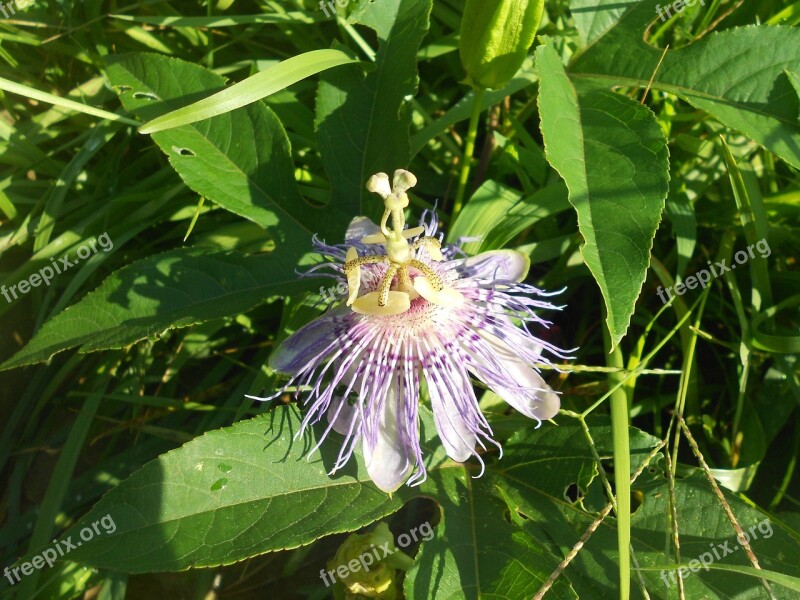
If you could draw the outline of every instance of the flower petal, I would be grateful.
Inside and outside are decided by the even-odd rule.
[[[526,416],[540,420],[549,420],[557,414],[560,407],[560,398],[544,381],[540,375],[517,356],[511,348],[499,338],[485,331],[478,331],[481,338],[488,343],[496,355],[501,366],[505,367],[505,374],[495,373],[489,368],[480,369],[478,376],[499,396],[514,408]]]
[[[437,431],[449,457],[453,460],[459,462],[464,462],[473,454],[477,437],[468,427],[463,417],[456,401],[456,394],[468,394],[467,386],[470,385],[465,374],[455,367],[451,372],[452,381],[430,372],[427,374],[428,387]]]
[[[379,226],[375,224],[372,220],[367,217],[361,216],[353,219],[348,228],[345,237],[345,242],[348,244],[359,242],[365,237],[372,235],[381,233]]]
[[[270,356],[269,365],[273,370],[289,374],[296,374],[312,360],[321,360],[332,351],[328,348],[335,342],[347,328],[345,323],[346,317],[352,313],[348,307],[337,307],[327,312],[298,330],[283,342],[279,346]]]
[[[484,252],[465,260],[462,267],[468,271],[468,276],[473,277],[521,282],[527,275],[530,265],[529,257],[517,251],[505,249]]]
[[[398,421],[398,399],[399,378],[394,377],[389,386],[382,407],[382,412],[378,421],[375,443],[370,443],[370,436],[366,432],[362,432],[362,447],[367,471],[374,483],[384,492],[391,493],[398,489],[408,477],[411,469],[411,464],[405,447],[402,440],[401,425]]]
[[[351,424],[354,418],[358,418],[358,414],[356,406],[348,403],[346,399],[337,396],[330,404],[327,411],[327,417],[329,422],[332,426],[333,430],[342,435],[347,435],[351,430]],[[352,427],[353,432],[358,432],[358,424]]]

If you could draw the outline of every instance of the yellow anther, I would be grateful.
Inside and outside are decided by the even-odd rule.
[[[403,236],[407,239],[418,236],[425,232],[425,226],[420,226],[416,227],[407,229],[402,232]]]
[[[414,286],[417,292],[426,300],[432,303],[453,308],[460,306],[464,301],[463,295],[456,289],[449,287],[441,287],[439,290],[426,276],[417,276],[414,281]]]
[[[358,258],[357,250],[353,247],[350,247],[347,252],[346,257],[346,266],[348,263],[354,265],[349,270],[345,266],[345,271],[348,285],[349,295],[346,305],[351,306],[358,296],[361,278],[361,272],[360,265],[355,262]]]
[[[438,239],[431,237],[425,237],[415,241],[412,246],[412,250],[416,251],[419,247],[425,247],[431,259],[435,261],[441,261],[445,258],[441,252],[441,243]]]
[[[353,311],[360,314],[380,316],[400,314],[410,309],[410,299],[408,294],[396,291],[390,291],[385,305],[381,306],[379,302],[379,292],[371,292],[360,297],[353,303],[352,307]]]
[[[360,241],[364,244],[385,244],[386,240],[386,236],[382,233],[376,233],[363,237]]]

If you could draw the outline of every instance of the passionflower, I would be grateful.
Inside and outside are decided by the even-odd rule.
[[[349,290],[346,298],[331,303],[326,312],[288,337],[271,356],[270,367],[291,377],[275,397],[291,387],[304,394],[307,408],[301,430],[326,418],[327,426],[313,452],[333,430],[345,437],[331,474],[343,466],[360,443],[369,476],[382,491],[393,492],[407,480],[409,485],[420,483],[426,478],[419,438],[418,410],[421,384],[424,378],[439,436],[450,459],[461,463],[474,455],[484,466],[476,447],[486,448],[485,441],[497,445],[478,403],[471,378],[479,380],[519,412],[538,422],[552,418],[559,411],[560,399],[532,365],[550,363],[544,353],[568,359],[561,350],[529,333],[529,325],[548,326],[536,310],[558,308],[541,298],[550,295],[522,282],[530,266],[526,255],[510,250],[491,251],[467,258],[457,245],[442,245],[434,213],[427,211],[418,227],[407,229],[404,212],[409,203],[407,192],[417,181],[409,171],[396,170],[391,185],[388,175],[380,173],[369,179],[367,189],[382,196],[385,208],[379,227],[364,217],[354,219],[347,231],[345,245],[329,245],[315,238],[314,247],[327,261],[311,270],[314,275],[326,268]]]

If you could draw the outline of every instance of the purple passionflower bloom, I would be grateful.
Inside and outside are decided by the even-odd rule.
[[[410,172],[398,170],[391,186],[387,174],[373,176],[366,187],[382,196],[386,207],[380,227],[363,217],[351,222],[344,245],[329,245],[314,239],[315,249],[329,261],[314,269],[330,267],[341,283],[347,283],[349,296],[285,340],[270,358],[270,367],[292,377],[278,395],[291,386],[307,392],[303,428],[325,418],[328,424],[317,445],[333,430],[346,436],[331,474],[344,465],[360,442],[369,476],[382,491],[393,492],[407,480],[409,485],[422,482],[426,476],[419,439],[418,410],[421,381],[425,380],[439,437],[452,461],[464,462],[472,455],[481,460],[475,446],[485,448],[484,441],[495,444],[490,426],[481,411],[470,378],[475,377],[522,414],[540,423],[557,415],[561,401],[532,365],[549,362],[542,351],[567,359],[561,350],[529,333],[527,324],[548,325],[534,310],[558,308],[538,298],[548,295],[523,281],[530,263],[522,253],[510,250],[491,251],[467,258],[456,245],[442,245],[434,214],[427,210],[419,227],[406,229],[403,209],[409,204],[406,191],[417,182]]]

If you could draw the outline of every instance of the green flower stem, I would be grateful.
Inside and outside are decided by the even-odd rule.
[[[614,460],[614,475],[616,495],[616,512],[618,531],[619,576],[619,600],[628,600],[630,596],[630,577],[631,573],[630,556],[631,535],[630,530],[630,456],[628,395],[624,386],[624,380],[620,373],[612,373],[608,375],[610,387],[618,386],[610,396]],[[624,360],[618,344],[607,357],[608,367],[624,368]],[[604,339],[607,351],[611,345],[610,333],[604,327]]]
[[[482,108],[482,101],[485,90],[482,88],[476,88],[474,92],[473,103],[473,109],[469,124],[468,132],[462,159],[458,190],[452,213],[452,219],[454,222],[463,207],[463,202],[469,177],[474,152],[477,129],[479,119]]]

